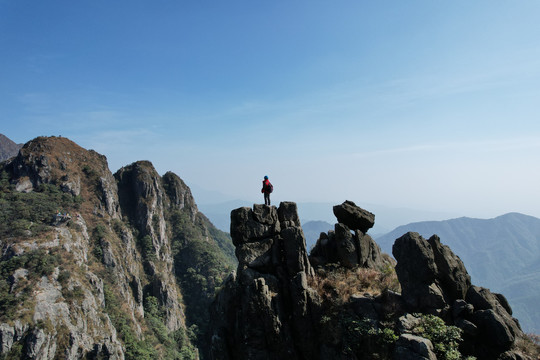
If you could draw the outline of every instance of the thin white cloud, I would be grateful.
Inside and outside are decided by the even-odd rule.
[[[390,155],[408,153],[420,153],[446,151],[473,152],[504,152],[520,150],[535,150],[540,149],[540,137],[529,137],[525,138],[497,139],[479,141],[447,142],[434,144],[434,143],[419,144],[408,146],[382,149],[373,151],[358,152],[351,155],[354,157],[359,158],[375,157],[382,155]],[[540,152],[538,156],[540,161]]]

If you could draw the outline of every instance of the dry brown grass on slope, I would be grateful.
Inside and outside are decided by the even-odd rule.
[[[523,338],[518,339],[516,343],[516,347],[525,354],[526,354],[536,359],[540,359],[540,335],[534,334],[525,334],[527,335]]]
[[[319,268],[315,277],[311,279],[310,286],[317,291],[320,296],[324,299],[330,299],[344,303],[348,301],[351,296],[355,294],[363,294],[367,293],[373,296],[377,296],[387,290],[400,292],[400,287],[393,265],[388,265],[384,269],[378,270],[367,268],[362,268],[348,269],[334,265],[330,265],[324,268]]]

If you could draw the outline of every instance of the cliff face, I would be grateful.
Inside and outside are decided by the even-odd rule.
[[[526,350],[521,344],[528,342],[503,295],[473,285],[461,260],[435,235],[427,241],[415,233],[408,233],[396,240],[393,252],[398,264],[383,254],[366,232],[374,225],[374,215],[348,201],[333,208],[338,221],[333,232],[322,233],[307,262],[305,242],[294,203],[281,203],[279,208],[261,205],[233,210],[231,214],[231,233],[239,262],[237,271],[230,276],[213,304],[212,315],[215,320],[209,335],[212,359],[449,359],[458,359],[473,356],[478,359],[532,359],[539,355],[537,350]]]
[[[208,320],[203,317],[186,318],[186,313],[197,303],[209,303],[214,290],[230,270],[233,263],[225,250],[233,248],[225,233],[218,232],[198,210],[189,189],[177,175],[168,172],[161,178],[149,162],[138,162],[121,169],[114,175],[109,171],[105,156],[81,148],[66,138],[35,138],[21,149],[18,156],[2,164],[1,189],[2,216],[0,228],[0,354],[11,358],[54,359],[108,358],[113,359],[198,358],[198,350],[188,336],[196,342],[197,336],[193,329],[206,327]],[[178,262],[184,258],[200,259],[203,247],[210,264],[189,270]],[[194,293],[200,284],[191,280],[207,276],[212,271],[211,284],[205,283],[205,292]],[[190,282],[192,287],[185,289],[185,283]]]

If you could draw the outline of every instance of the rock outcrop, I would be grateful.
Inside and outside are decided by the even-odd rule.
[[[346,290],[352,292],[349,297],[343,297],[340,292],[351,276],[388,273],[392,267],[390,262],[386,262],[371,238],[365,232],[374,224],[374,215],[348,201],[334,208],[338,221],[333,232],[322,235],[307,261],[303,235],[294,203],[284,202],[277,208],[263,205],[233,210],[231,214],[231,232],[239,263],[237,271],[231,274],[212,306],[213,326],[207,338],[211,346],[211,359],[295,359],[326,360],[391,359],[395,360],[412,359],[434,360],[445,356],[445,350],[465,356],[471,355],[480,360],[503,359],[533,359],[517,350],[516,342],[524,336],[517,321],[512,318],[509,304],[503,296],[473,285],[461,260],[435,235],[427,240],[411,232],[396,240],[393,254],[397,260],[396,273],[401,285],[401,294],[384,288],[378,293],[362,292],[359,288]]]
[[[338,263],[348,268],[352,268],[357,266],[369,268],[380,268],[386,263],[382,257],[380,248],[367,232],[370,228],[374,226],[375,215],[359,207],[353,201],[345,201],[343,204],[334,206],[333,210],[338,222],[335,226],[335,230],[328,233],[321,233],[317,242],[310,255],[310,260],[317,265],[322,265],[330,263]]]
[[[253,209],[244,207],[231,211],[231,233],[239,263],[237,271],[230,276],[215,302],[212,312],[214,326],[211,335],[211,359],[230,359],[300,359],[306,356],[317,357],[313,343],[316,326],[314,313],[320,300],[316,294],[308,287],[308,280],[313,274],[313,270],[309,262],[305,246],[305,241],[294,203],[282,202],[279,207],[262,205],[254,205]]]
[[[269,359],[322,359],[369,359],[391,354],[393,349],[375,346],[370,334],[383,332],[383,322],[387,314],[401,308],[400,296],[390,291],[377,295],[356,293],[346,300],[333,294],[334,290],[323,285],[307,255],[304,238],[295,203],[283,201],[278,208],[264,205],[255,205],[251,208],[239,208],[231,212],[231,232],[239,263],[237,271],[231,275],[217,296],[212,308],[213,325],[207,339],[211,345],[211,359]],[[330,293],[321,297],[320,291]],[[344,229],[348,229],[344,224],[338,225]]]
[[[462,348],[482,359],[495,359],[512,348],[516,340],[524,336],[517,320],[512,317],[512,311],[504,295],[492,293],[487,289],[472,285],[471,280],[463,263],[447,246],[441,244],[440,239],[435,234],[427,241],[417,233],[409,232],[395,241],[393,248],[393,254],[397,260],[396,271],[402,287],[402,297],[407,306],[408,311],[412,312],[433,314],[442,318],[448,323],[458,327],[464,332],[465,342]]]
[[[358,230],[366,234],[368,230],[374,226],[375,220],[375,215],[372,213],[359,207],[353,202],[346,200],[343,204],[334,206],[333,209],[334,215],[336,216],[339,223],[342,223],[349,228],[353,230]]]

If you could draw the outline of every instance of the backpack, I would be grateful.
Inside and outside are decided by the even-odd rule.
[[[273,185],[269,182],[268,181],[268,186],[266,188],[266,192],[271,193],[273,192]]]

